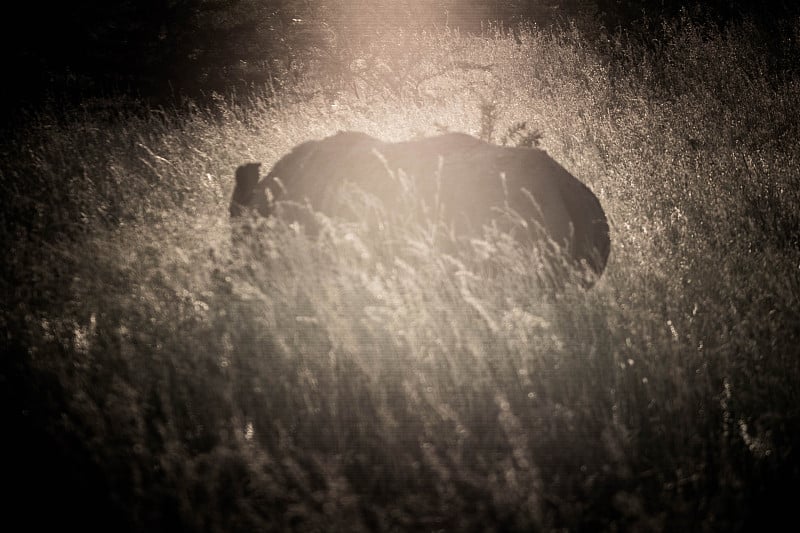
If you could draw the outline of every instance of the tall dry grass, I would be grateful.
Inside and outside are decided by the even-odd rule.
[[[602,53],[577,31],[523,30],[516,41],[498,34],[478,38],[445,32],[377,43],[363,54],[373,71],[334,91],[327,71],[304,80],[294,95],[255,97],[246,105],[220,99],[212,109],[51,111],[3,144],[3,309],[3,397],[15,511],[33,525],[73,524],[126,530],[677,530],[742,530],[791,516],[792,490],[798,480],[800,296],[798,107],[800,87],[795,75],[773,71],[746,24],[718,31],[683,21],[664,26],[659,46],[646,46],[627,36],[611,37]],[[539,261],[491,229],[471,242],[450,243],[434,220],[420,226],[393,216],[382,229],[318,216],[322,232],[314,239],[284,220],[260,221],[250,247],[232,248],[227,209],[234,167],[247,159],[271,163],[295,144],[343,129],[357,129],[392,141],[445,128],[500,137],[519,120],[541,133],[541,146],[596,191],[612,222],[612,255],[606,274],[593,290],[546,291]],[[31,502],[48,511],[24,516],[22,504]]]

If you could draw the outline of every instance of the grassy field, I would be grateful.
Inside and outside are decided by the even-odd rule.
[[[35,526],[95,528],[118,531],[733,531],[763,528],[794,516],[800,459],[800,79],[775,67],[747,24],[720,31],[682,23],[665,26],[660,41],[646,48],[632,38],[612,37],[599,49],[576,31],[523,30],[516,40],[502,35],[467,37],[451,32],[387,37],[351,66],[351,76],[319,68],[287,92],[176,110],[134,109],[96,101],[74,110],[44,110],[2,143],[2,303],[3,359],[0,369],[7,481],[14,489],[7,511]],[[497,141],[520,120],[541,135],[541,146],[597,193],[612,223],[612,252],[606,273],[594,289],[543,290],[538,265],[496,231],[460,246],[461,254],[446,253],[430,237],[432,227],[394,221],[380,236],[362,224],[320,218],[325,229],[317,240],[278,220],[263,223],[250,251],[232,250],[227,207],[236,165],[249,161],[272,163],[294,145],[343,130],[359,130],[390,141],[446,130],[481,134]]]

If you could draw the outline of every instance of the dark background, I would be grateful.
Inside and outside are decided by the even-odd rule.
[[[685,1],[601,0],[321,0],[120,0],[114,1],[78,0],[67,2],[21,2],[4,9],[1,32],[5,77],[2,110],[7,119],[18,111],[48,103],[58,106],[92,97],[114,97],[122,94],[160,105],[179,102],[187,97],[200,102],[214,92],[244,91],[269,84],[278,90],[317,58],[345,54],[357,44],[389,28],[402,27],[411,31],[444,24],[468,33],[485,31],[490,20],[507,30],[520,23],[532,22],[542,25],[570,22],[601,40],[614,31],[649,34],[656,40],[661,20],[681,16],[721,25],[747,16],[767,37],[776,68],[793,68],[797,39],[784,29],[782,19],[799,11],[796,3],[780,0],[749,2],[741,0]]]

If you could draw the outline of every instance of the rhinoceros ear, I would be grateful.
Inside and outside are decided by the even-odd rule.
[[[239,166],[236,170],[235,174],[236,180],[236,187],[241,188],[243,192],[250,192],[256,185],[259,179],[260,163],[248,163]]]
[[[244,208],[251,207],[253,192],[259,180],[260,163],[248,163],[239,166],[235,172],[235,186],[232,197],[230,207],[230,216],[235,217],[241,216]]]

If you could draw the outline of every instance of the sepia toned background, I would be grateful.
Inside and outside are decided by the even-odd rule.
[[[791,518],[800,471],[800,48],[800,17],[792,2],[486,1],[460,0],[164,0],[15,5],[1,19],[5,73],[0,128],[0,299],[0,402],[3,412],[3,508],[8,530],[201,531],[767,531]],[[391,143],[446,132],[465,132],[499,145],[540,147],[590,188],[601,202],[611,225],[611,256],[595,287],[547,288],[541,266],[497,229],[442,245],[427,226],[393,214],[378,237],[366,223],[316,215],[326,229],[317,239],[281,218],[258,221],[250,248],[233,248],[228,208],[237,165],[260,160],[266,169],[299,143],[354,129]]]

